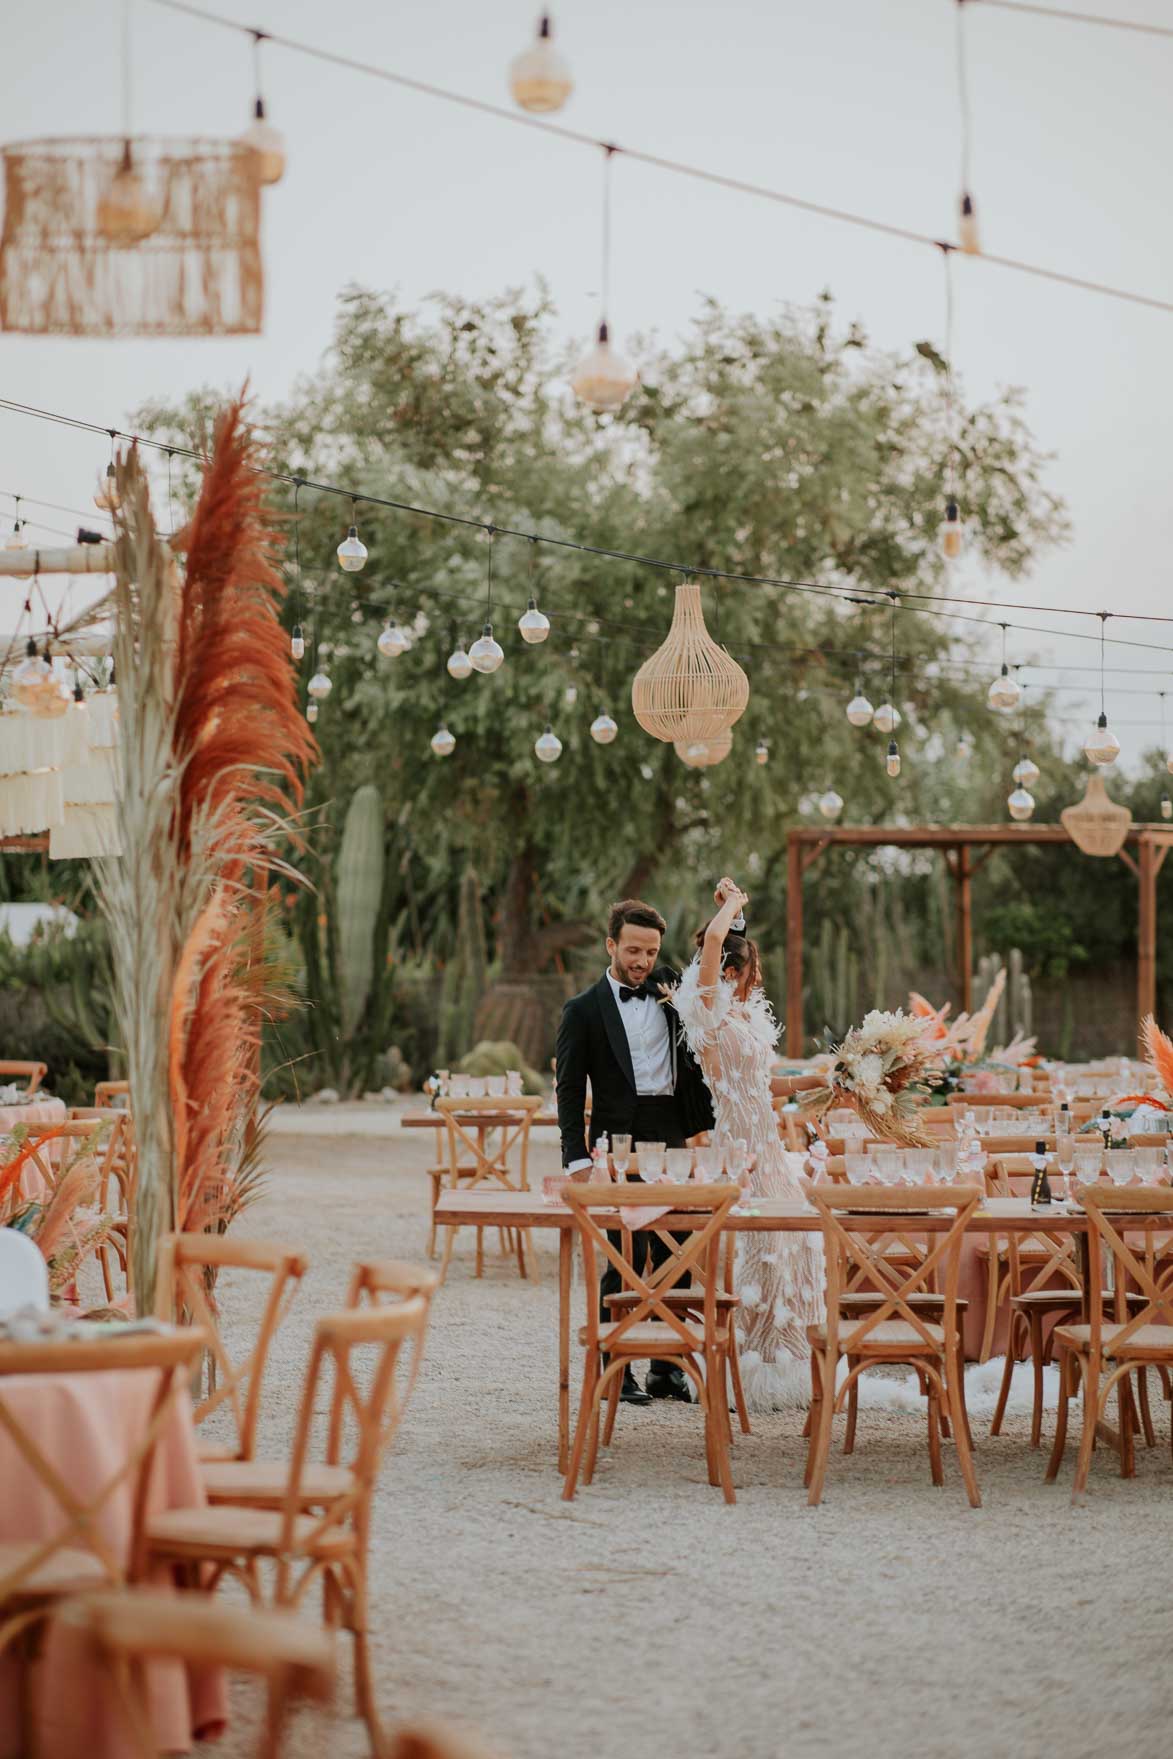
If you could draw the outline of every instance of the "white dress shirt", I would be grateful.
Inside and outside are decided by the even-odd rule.
[[[624,1003],[620,998],[620,983],[609,968],[605,974],[612,991],[629,1046],[637,1095],[641,1097],[671,1095],[674,1090],[669,1027],[665,1009],[656,998],[632,997]]]

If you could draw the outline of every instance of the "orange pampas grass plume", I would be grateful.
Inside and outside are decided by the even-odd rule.
[[[1157,1026],[1154,1016],[1150,1014],[1142,1022],[1142,1032],[1148,1061],[1156,1072],[1166,1093],[1173,1094],[1173,1040]]]

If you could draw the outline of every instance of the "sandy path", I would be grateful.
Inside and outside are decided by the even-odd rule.
[[[949,1450],[945,1490],[931,1487],[921,1419],[906,1413],[864,1412],[854,1459],[833,1461],[822,1509],[806,1508],[797,1418],[760,1418],[735,1448],[736,1508],[706,1485],[698,1413],[675,1406],[622,1411],[612,1455],[573,1505],[563,1505],[555,1466],[556,1284],[552,1246],[542,1248],[542,1282],[523,1285],[492,1249],[484,1281],[474,1281],[467,1233],[434,1310],[428,1364],[376,1500],[372,1555],[374,1662],[386,1720],[441,1714],[476,1727],[502,1759],[581,1759],[651,1744],[678,1759],[734,1754],[740,1759],[826,1759],[853,1751],[911,1759],[1005,1754],[1083,1759],[1125,1743],[1133,1759],[1166,1752],[1173,1691],[1169,1658],[1173,1488],[1166,1405],[1157,1414],[1161,1445],[1125,1484],[1097,1454],[1088,1507],[1072,1511],[1066,1483],[1048,1488],[1019,1418],[995,1441],[976,1425],[983,1510],[970,1512]],[[344,1135],[273,1137],[271,1187],[241,1228],[307,1247],[314,1266],[274,1349],[262,1423],[262,1452],[287,1449],[313,1317],[340,1302],[350,1262],[358,1255],[423,1256],[430,1134]],[[349,1655],[345,1652],[337,1716],[299,1712],[286,1750],[297,1759],[365,1755],[363,1726],[351,1716]],[[233,1727],[213,1752],[230,1759],[252,1752],[259,1696],[250,1683],[233,1688]],[[228,1328],[249,1322],[253,1302],[230,1282],[223,1295]],[[554,1166],[550,1140],[537,1148],[534,1177]]]

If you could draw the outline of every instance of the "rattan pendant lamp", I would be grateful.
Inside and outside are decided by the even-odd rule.
[[[637,720],[646,733],[664,742],[692,744],[710,742],[727,732],[743,713],[749,698],[749,682],[743,669],[708,633],[704,618],[699,584],[691,577],[677,585],[673,620],[664,644],[640,667],[632,686],[632,708]]]

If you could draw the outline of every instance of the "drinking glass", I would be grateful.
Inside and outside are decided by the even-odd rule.
[[[723,1152],[719,1144],[710,1144],[696,1148],[694,1177],[700,1182],[712,1182],[719,1179],[722,1170]]]
[[[523,1077],[520,1071],[510,1069],[506,1074],[506,1090],[508,1095],[512,1097],[522,1096],[523,1091]]]
[[[911,1184],[927,1184],[933,1176],[936,1157],[936,1151],[932,1149],[918,1149],[906,1151],[905,1159]]]
[[[724,1148],[726,1169],[731,1179],[741,1183],[747,1168],[749,1156],[748,1143],[746,1139],[730,1138],[724,1144]]]
[[[1109,1149],[1105,1154],[1106,1169],[1113,1184],[1121,1188],[1131,1182],[1135,1171],[1135,1162],[1134,1151],[1125,1149]]]
[[[892,1148],[878,1148],[872,1151],[877,1173],[882,1184],[889,1185],[897,1183],[900,1177],[900,1160],[899,1151]]]
[[[665,1161],[667,1181],[673,1183],[683,1183],[689,1181],[692,1165],[692,1150],[687,1147],[675,1147],[666,1149]]]
[[[612,1137],[612,1159],[615,1171],[622,1179],[626,1174],[630,1161],[632,1139],[630,1134],[617,1134]]]
[[[485,1077],[469,1075],[468,1080],[468,1097],[485,1097]]]
[[[639,1176],[645,1181],[651,1183],[661,1180],[664,1175],[666,1152],[664,1146],[659,1144],[643,1144],[639,1146]]]
[[[1098,1180],[1103,1160],[1103,1149],[1099,1144],[1095,1146],[1077,1146],[1075,1150],[1074,1163],[1075,1181],[1079,1184],[1093,1184]]]
[[[865,1185],[871,1174],[871,1162],[869,1153],[845,1153],[845,1169],[848,1182],[854,1187]]]
[[[485,1078],[486,1095],[493,1097],[504,1097],[506,1093],[506,1077],[502,1075],[492,1075]]]
[[[1065,1198],[1070,1201],[1072,1197],[1072,1181],[1071,1177],[1075,1164],[1076,1144],[1074,1136],[1066,1134],[1056,1136],[1056,1160],[1058,1168],[1063,1177]]]
[[[459,1098],[468,1096],[470,1092],[470,1076],[460,1073],[451,1074],[450,1087],[451,1096]]]
[[[1134,1150],[1137,1169],[1142,1182],[1145,1186],[1158,1184],[1164,1165],[1164,1150],[1156,1147],[1147,1147]]]

